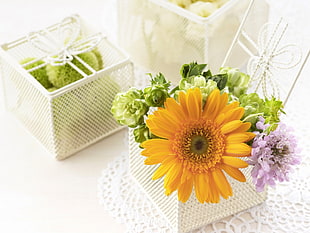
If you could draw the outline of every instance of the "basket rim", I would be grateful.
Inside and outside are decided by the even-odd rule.
[[[208,17],[204,17],[194,14],[196,13],[191,12],[188,10],[178,6],[172,3],[167,0],[147,0],[154,4],[158,5],[167,9],[175,13],[180,16],[184,17],[190,20],[194,21],[198,23],[207,24],[212,22],[216,20],[219,15],[224,14],[231,8],[235,6],[238,2],[241,2],[238,0],[230,0],[214,12],[209,16]],[[247,0],[248,2],[251,0]]]

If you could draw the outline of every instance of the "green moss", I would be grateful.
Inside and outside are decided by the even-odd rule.
[[[90,52],[94,53],[98,61],[99,69],[103,69],[104,65],[104,64],[101,53],[99,51],[96,47],[95,49]]]
[[[47,65],[46,68],[49,79],[49,80],[55,87],[60,88],[76,81],[84,77],[68,64],[66,64],[62,66],[57,66]],[[79,57],[94,69],[96,70],[96,71],[100,69],[99,63],[97,58],[95,54],[92,52],[87,52],[82,54],[78,55]],[[87,68],[76,59],[73,59],[72,62],[75,65],[85,73],[88,75],[92,74],[91,73]]]
[[[45,67],[41,67],[41,68],[35,70],[29,73],[39,82],[39,83],[47,89],[51,87],[52,87],[52,85],[48,78],[48,76]],[[40,65],[44,63],[43,61],[38,61],[23,67],[27,70],[31,69]],[[35,58],[27,57],[29,58],[26,58],[21,61],[20,60],[20,64],[25,64],[31,61],[35,60]]]

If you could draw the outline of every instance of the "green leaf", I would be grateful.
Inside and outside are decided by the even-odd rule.
[[[216,82],[217,84],[218,89],[221,90],[225,88],[227,81],[227,74],[218,74],[214,75],[208,78],[207,80],[212,80]]]
[[[205,64],[195,64],[189,71],[189,77],[194,76],[202,75],[201,74],[203,70],[204,70],[207,65]]]
[[[184,64],[181,68],[180,73],[182,77],[183,78],[187,78],[188,77],[187,74],[188,74],[190,69],[190,65],[188,64]]]
[[[201,75],[203,70],[204,70],[207,65],[205,64],[197,64],[197,62],[193,62],[189,64],[184,64],[181,69],[180,72],[182,78],[186,79],[192,76],[194,76]]]
[[[203,76],[208,79],[208,78],[212,76],[211,70],[208,70],[204,72],[203,71],[202,76]]]

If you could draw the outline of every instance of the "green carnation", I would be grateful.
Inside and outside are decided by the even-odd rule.
[[[226,84],[228,88],[230,93],[231,93],[235,96],[238,97],[243,94],[245,94],[248,88],[249,83],[250,79],[250,76],[244,73],[240,72],[240,70],[236,68],[226,67],[224,67],[220,69],[221,74],[222,73],[226,73],[228,77],[227,82]]]
[[[52,85],[48,79],[48,76],[45,67],[41,67],[41,68],[31,71],[30,74],[43,86],[47,89],[51,87],[52,87]],[[38,60],[40,61],[35,62],[24,67],[24,68],[28,70],[36,67],[45,63],[42,61]],[[36,59],[34,58],[29,58],[26,58],[21,61],[20,60],[20,64],[25,64],[34,60]]]
[[[143,94],[141,90],[137,90],[136,88],[131,88],[125,93],[118,93],[115,97],[113,101],[111,111],[114,117],[120,124],[130,126],[128,127],[133,127],[133,128],[144,122],[143,116],[146,114],[149,108],[143,99]]]
[[[55,87],[60,88],[76,81],[84,77],[70,65],[66,64],[61,66],[53,66],[49,64],[49,65],[46,66],[47,73],[49,78],[49,80]],[[96,71],[100,69],[100,66],[96,55],[92,52],[87,52],[83,53],[78,55],[78,56]],[[85,66],[76,59],[74,58],[71,62],[75,65],[86,74],[90,76],[91,72]]]
[[[169,95],[168,91],[166,87],[162,85],[153,85],[153,86],[145,88],[144,90],[144,94],[145,100],[147,105],[153,107],[161,107],[163,106],[165,101],[169,96]]]
[[[210,79],[206,80],[206,79],[204,76],[200,75],[196,76],[192,76],[186,79],[183,78],[180,82],[179,85],[179,90],[175,92],[175,97],[177,100],[180,91],[187,91],[188,89],[192,89],[197,87],[200,88],[204,102],[206,101],[207,97],[213,90],[217,88],[217,82]]]
[[[142,125],[141,125],[133,131],[133,133],[135,140],[137,143],[141,143],[151,138],[152,135],[151,132],[150,132],[148,127],[144,124]]]
[[[263,115],[264,107],[264,100],[260,98],[258,94],[256,93],[251,93],[249,94],[244,94],[239,97],[240,106],[244,108],[245,112],[244,113],[243,119],[244,119],[248,122],[252,123],[252,124],[254,127],[257,121],[258,121],[258,117],[259,115]]]

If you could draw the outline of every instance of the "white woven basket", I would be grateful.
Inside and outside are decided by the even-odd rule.
[[[257,205],[266,200],[267,196],[267,191],[259,193],[255,190],[250,173],[251,167],[242,170],[247,180],[244,184],[226,176],[232,187],[233,195],[228,200],[221,198],[220,203],[214,204],[202,204],[198,202],[194,192],[186,203],[179,202],[176,191],[169,196],[164,195],[163,179],[155,180],[151,178],[158,166],[149,166],[144,164],[145,157],[140,154],[141,150],[138,143],[135,142],[132,132],[132,130],[129,130],[129,159],[130,173],[136,180],[142,189],[163,215],[169,223],[174,233],[185,233],[213,222],[220,219]]]
[[[5,101],[7,109],[12,112],[38,141],[55,157],[60,160],[65,158],[121,128],[113,118],[110,112],[111,104],[116,93],[128,89],[132,82],[133,74],[133,67],[127,55],[114,45],[106,38],[102,39],[97,47],[102,56],[104,64],[104,68],[91,74],[77,81],[52,92],[47,91],[42,85],[19,64],[19,61],[27,57],[44,57],[43,53],[31,44],[26,36],[13,42],[2,45],[0,49],[1,74],[3,83]],[[81,30],[85,37],[94,33],[88,24],[81,20]],[[52,34],[56,33],[59,23],[45,29]]]
[[[191,12],[171,3],[166,0],[118,0],[119,39],[120,45],[128,51],[134,62],[143,66],[155,73],[162,72],[168,79],[174,83],[179,81],[179,75],[178,71],[185,61],[196,61],[199,63],[207,63],[210,69],[216,72],[220,67],[248,6],[251,0],[231,0],[207,18],[198,16]],[[269,7],[265,0],[256,0],[252,11],[247,20],[250,26],[248,32],[252,38],[257,38],[257,34],[261,26],[268,21]],[[235,67],[241,67],[245,61],[244,53],[238,53],[239,57],[235,59]]]

